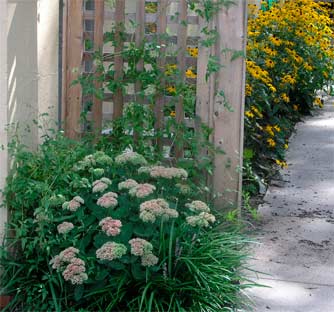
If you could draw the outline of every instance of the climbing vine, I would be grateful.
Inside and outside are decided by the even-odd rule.
[[[203,169],[208,173],[213,173],[213,158],[215,153],[224,152],[214,147],[211,141],[212,130],[206,125],[197,121],[196,110],[196,89],[197,69],[195,65],[186,67],[185,72],[180,72],[177,64],[169,61],[163,68],[159,67],[157,60],[162,58],[171,60],[176,58],[178,52],[171,42],[171,33],[157,34],[156,24],[149,23],[145,25],[145,32],[150,35],[150,40],[144,39],[139,45],[134,42],[133,37],[120,53],[127,64],[123,69],[122,78],[116,79],[113,59],[114,53],[104,54],[97,50],[93,57],[98,73],[82,76],[79,80],[82,86],[84,95],[92,95],[102,99],[105,93],[115,94],[117,90],[121,89],[124,96],[131,87],[140,82],[140,90],[134,92],[132,100],[125,105],[123,115],[105,126],[105,128],[113,129],[108,142],[114,148],[121,150],[130,146],[135,150],[154,160],[160,160],[174,155],[174,151],[181,145],[184,149],[184,157],[178,160],[179,164],[192,171],[194,175],[203,173]],[[198,46],[209,49],[216,44],[220,34],[212,22],[217,13],[224,7],[228,8],[236,2],[228,0],[213,1],[209,0],[187,0],[188,9],[204,20],[199,32],[201,39],[193,43],[187,47],[187,56],[192,58],[194,64],[198,56]],[[118,43],[115,32],[125,28],[132,33],[137,26],[136,21],[130,21],[129,25],[115,26],[105,34],[105,45],[116,47]],[[156,102],[158,96],[163,96],[167,100],[163,108],[165,126],[161,128],[155,128],[156,117],[154,113]],[[207,80],[222,68],[218,54],[209,54],[205,79]],[[184,113],[184,118],[181,122],[175,118],[177,102],[182,98]],[[157,3],[150,2],[146,4],[146,13],[157,13],[158,9]],[[171,143],[162,150],[152,143],[158,140],[167,140]],[[230,107],[224,95],[224,91],[220,90],[216,95],[221,98],[222,103],[228,110]],[[88,102],[85,106],[83,117],[85,119],[92,103]],[[103,87],[96,90],[94,82],[97,78],[102,83]],[[126,40],[127,35],[123,30],[118,37]],[[138,64],[144,62],[144,69],[138,69]],[[201,125],[195,132],[194,123]],[[175,20],[178,16],[177,11],[171,18]],[[184,26],[188,26],[186,21],[180,21]],[[189,123],[193,123],[193,127],[189,127]]]

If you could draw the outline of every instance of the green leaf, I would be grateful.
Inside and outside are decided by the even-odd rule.
[[[133,263],[131,267],[131,271],[133,276],[136,280],[141,280],[145,279],[146,273],[146,269],[138,263]]]
[[[134,234],[141,237],[150,237],[153,233],[154,229],[153,226],[147,226],[140,224],[139,224],[135,226],[133,230]]]
[[[105,270],[101,270],[103,271],[98,272],[96,276],[95,275],[95,280],[100,281],[100,280],[104,280],[109,274],[109,271]]]
[[[244,159],[249,160],[251,160],[254,156],[254,151],[250,148],[245,148],[244,151]]]
[[[123,270],[127,267],[124,264],[118,261],[109,261],[107,264],[107,266],[115,270]]]
[[[80,244],[80,248],[81,250],[85,250],[90,243],[91,243],[92,239],[92,233],[89,233],[87,234],[81,239]]]
[[[82,285],[77,285],[75,288],[74,293],[74,297],[75,301],[79,301],[82,297],[84,293],[84,286]]]
[[[130,223],[122,226],[122,228],[121,232],[118,236],[117,238],[121,241],[126,241],[126,242],[130,240],[132,236],[133,232],[133,224],[130,224]]]
[[[103,244],[111,240],[110,239],[110,238],[104,234],[102,233],[98,234],[97,234],[94,239],[94,245],[96,248],[100,248]]]

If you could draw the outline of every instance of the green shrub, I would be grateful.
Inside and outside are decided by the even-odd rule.
[[[243,304],[239,291],[246,286],[241,271],[245,261],[247,240],[236,229],[229,230],[216,219],[214,214],[203,200],[203,191],[192,182],[184,169],[149,164],[143,156],[131,151],[116,156],[114,151],[94,151],[94,146],[88,142],[73,142],[59,135],[54,139],[48,138],[36,153],[20,148],[16,149],[15,164],[4,193],[11,213],[5,244],[1,249],[0,258],[3,269],[1,281],[3,292],[14,297],[7,310],[38,311],[205,311],[231,311]]]
[[[333,51],[331,42],[333,41],[333,22],[325,5],[309,0],[297,0],[273,5],[270,10],[251,12],[248,25],[247,60],[247,76],[245,107],[245,146],[248,153],[252,153],[251,163],[254,171],[262,177],[268,177],[272,165],[286,167],[285,156],[289,138],[296,124],[302,117],[311,113],[315,107],[322,107],[323,103],[316,92],[324,87],[333,78]]]

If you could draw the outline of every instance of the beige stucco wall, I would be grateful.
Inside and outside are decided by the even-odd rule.
[[[8,0],[7,56],[8,84],[8,119],[9,123],[18,123],[20,132],[24,134],[24,141],[29,147],[36,148],[42,133],[32,122],[32,120],[38,120],[41,113],[49,113],[51,118],[57,120],[58,90],[58,8],[59,4],[58,0]],[[29,134],[25,130],[29,126]]]
[[[6,145],[11,136],[4,129],[6,124],[17,124],[23,142],[32,149],[36,148],[43,134],[43,130],[38,129],[32,121],[39,119],[39,115],[47,112],[52,120],[57,120],[58,94],[58,72],[59,0],[0,0],[0,111],[0,144]],[[0,151],[0,189],[4,186],[8,165],[8,159],[7,150]],[[4,209],[0,211],[0,230],[6,217],[6,213]]]
[[[7,30],[7,6],[6,1],[0,0],[0,146],[2,145],[7,146],[7,134],[5,130],[5,126],[7,123],[7,52],[6,54],[7,40],[6,34]],[[7,156],[7,151],[0,148],[0,190],[4,187],[5,183],[5,179],[7,174],[7,165],[8,161]],[[7,212],[5,208],[0,208],[0,233],[3,233],[4,222],[7,218]],[[0,193],[0,203],[2,201]]]

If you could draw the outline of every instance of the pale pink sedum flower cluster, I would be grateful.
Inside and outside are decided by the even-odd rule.
[[[134,197],[141,198],[147,197],[148,196],[152,194],[156,189],[156,188],[154,185],[146,183],[142,184],[139,184],[135,186],[129,190],[129,194]]]
[[[77,209],[81,207],[82,204],[84,204],[84,200],[79,196],[75,196],[71,201],[67,201],[63,203],[62,208],[65,210],[69,210],[73,212],[77,211]]]
[[[143,239],[139,238],[134,238],[130,240],[129,243],[131,247],[131,254],[132,254],[136,256],[143,256],[143,255],[148,253],[152,253],[153,247],[151,243]]]
[[[191,210],[191,211],[196,212],[210,212],[210,208],[208,206],[205,202],[198,200],[196,200],[189,203],[188,202],[185,206]]]
[[[89,278],[85,272],[86,271],[85,266],[85,262],[77,257],[79,250],[73,247],[69,247],[61,252],[60,254],[55,256],[50,262],[53,269],[57,269],[59,271],[63,271],[62,275],[66,281],[70,281],[73,284],[81,284]]]
[[[209,223],[213,223],[216,221],[215,216],[209,213],[205,212],[202,212],[198,215],[193,216],[189,216],[186,218],[186,222],[191,226],[194,227],[198,226],[199,227],[207,227],[211,224]]]
[[[145,158],[141,155],[135,152],[131,151],[127,151],[119,155],[115,158],[115,163],[121,165],[123,165],[129,163],[129,164],[142,166],[147,164],[147,162]]]
[[[135,180],[131,179],[126,179],[128,180],[119,183],[118,185],[118,189],[121,190],[129,190],[134,187],[138,185],[138,184]]]
[[[154,223],[158,217],[160,217],[165,220],[169,220],[171,218],[177,218],[179,215],[177,211],[173,209],[169,208],[169,204],[163,199],[159,198],[160,199],[155,199],[144,202],[140,205],[140,214],[139,216],[142,221]]]
[[[149,167],[142,167],[138,169],[138,173],[145,173],[149,174],[152,178],[162,178],[171,179],[176,178],[187,179],[188,175],[187,171],[181,168],[170,167],[158,166],[153,166]]]
[[[113,182],[109,179],[104,177],[98,180],[94,181],[92,185],[93,185],[92,192],[95,193],[102,192],[106,190],[112,183]]]
[[[59,234],[66,234],[71,231],[74,227],[73,223],[69,222],[64,222],[62,223],[57,226],[57,230]]]
[[[103,231],[105,232],[107,236],[117,236],[121,231],[122,224],[120,220],[115,220],[110,217],[106,217],[99,222],[99,226],[101,226]]]
[[[66,281],[70,281],[73,285],[76,285],[83,284],[84,281],[88,279],[88,277],[86,273],[85,262],[82,260],[78,258],[72,258],[70,262],[65,269],[62,274],[64,278]]]
[[[52,268],[57,270],[62,268],[63,267],[65,263],[70,262],[73,258],[77,257],[76,256],[79,252],[79,250],[73,247],[69,247],[62,251],[60,254],[55,256],[50,262],[51,265],[52,263]]]
[[[128,241],[131,246],[131,254],[142,257],[141,258],[141,264],[144,266],[153,266],[157,264],[159,260],[152,252],[153,248],[152,244],[145,240],[140,238],[135,238]]]
[[[108,242],[104,244],[96,251],[96,257],[101,260],[107,260],[111,261],[115,259],[121,258],[122,256],[126,254],[127,250],[126,246],[125,245],[113,242]]]
[[[106,193],[97,200],[97,205],[98,205],[105,208],[113,208],[117,206],[118,204],[117,197],[118,199],[118,194],[117,194],[113,192],[110,192]]]
[[[142,257],[141,259],[141,263],[143,266],[147,266],[148,267],[153,266],[157,264],[159,260],[159,258],[155,256],[155,255],[151,253],[152,254],[147,254]]]

